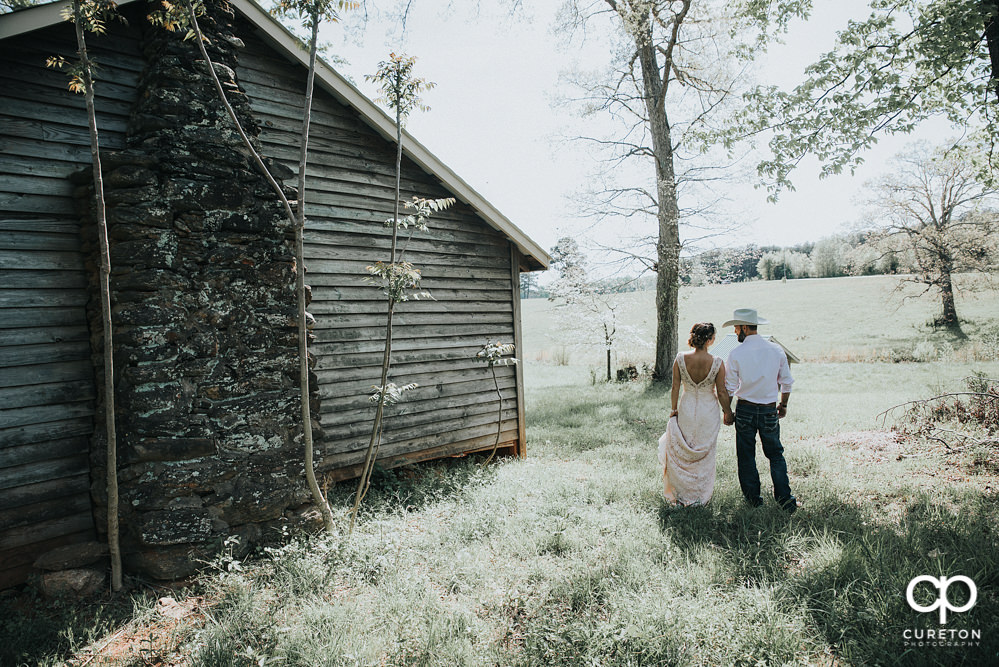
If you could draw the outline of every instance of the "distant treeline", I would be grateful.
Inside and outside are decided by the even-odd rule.
[[[656,283],[656,275],[652,273],[647,273],[640,276],[606,278],[592,281],[597,292],[605,294],[654,290]],[[521,278],[521,297],[525,299],[530,298],[548,298],[550,294],[548,287],[539,283],[538,274],[522,273]]]
[[[770,280],[781,279],[820,278],[888,274],[911,271],[913,267],[910,254],[898,241],[873,232],[854,232],[788,247],[748,245],[734,248],[712,250],[681,259],[681,281],[688,285],[701,285],[727,281],[740,282],[756,279]]]
[[[683,285],[696,286],[729,282],[741,282],[758,279],[769,280],[837,277],[905,273],[914,271],[910,252],[893,240],[871,232],[852,232],[789,247],[748,245],[731,248],[720,248],[681,258],[680,280]],[[652,272],[635,277],[617,277],[595,281],[602,293],[614,293],[654,290],[656,277]],[[521,274],[521,298],[548,298],[548,289],[539,283],[538,274]]]

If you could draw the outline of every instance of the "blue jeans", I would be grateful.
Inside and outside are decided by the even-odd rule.
[[[774,497],[782,507],[794,507],[795,499],[791,492],[780,436],[779,420],[774,406],[761,406],[740,401],[737,405],[735,426],[738,475],[742,492],[747,501],[754,506],[762,504],[760,480],[756,464],[756,436],[758,432],[764,454],[769,461]]]

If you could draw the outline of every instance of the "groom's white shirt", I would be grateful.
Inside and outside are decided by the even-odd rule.
[[[783,349],[755,334],[749,336],[731,351],[726,362],[726,374],[725,383],[729,394],[752,403],[765,404],[778,402],[780,393],[790,393],[794,380],[791,375],[788,361]]]

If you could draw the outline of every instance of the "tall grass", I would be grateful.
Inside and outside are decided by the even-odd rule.
[[[772,502],[756,509],[745,506],[737,485],[733,430],[722,429],[715,496],[705,508],[674,509],[663,503],[655,444],[666,423],[668,396],[642,383],[590,383],[586,367],[527,361],[528,458],[479,467],[472,457],[393,471],[377,470],[354,535],[294,536],[241,562],[223,557],[198,585],[209,606],[171,648],[192,665],[961,665],[994,664],[999,652],[999,576],[994,568],[999,520],[996,466],[971,466],[988,452],[948,454],[917,443],[898,443],[875,432],[881,410],[957,385],[975,369],[999,378],[999,362],[969,363],[936,359],[921,363],[805,363],[792,367],[797,381],[782,432],[793,490],[805,505],[790,518]],[[904,630],[936,628],[935,615],[915,613],[905,602],[905,587],[918,574],[970,576],[978,586],[978,604],[948,621],[948,628],[982,630],[978,646],[905,646]],[[27,664],[42,663],[79,647],[79,641],[34,649]],[[350,507],[350,489],[333,488],[329,500],[342,517]],[[842,334],[822,328],[816,315],[806,336],[826,337],[829,346]],[[824,309],[828,294],[821,285],[816,297],[797,310]],[[537,320],[526,318],[524,335],[537,335]],[[877,319],[873,301],[859,315]],[[897,325],[883,334],[905,338]],[[781,319],[810,319],[798,311]],[[95,634],[116,626],[98,624]]]
[[[483,470],[470,458],[421,467],[416,475],[380,470],[354,535],[299,536],[241,563],[225,557],[201,582],[201,592],[210,603],[200,626],[180,634],[178,650],[193,665],[801,665],[920,665],[985,664],[999,652],[997,578],[993,565],[999,520],[993,477],[955,474],[935,455],[870,462],[837,439],[836,431],[869,427],[874,398],[894,402],[934,381],[925,364],[903,367],[920,373],[899,376],[897,364],[869,372],[840,364],[799,371],[799,381],[842,391],[800,391],[784,424],[792,485],[805,505],[791,518],[770,503],[756,510],[745,505],[738,490],[731,430],[722,431],[715,496],[707,507],[677,510],[662,503],[654,442],[665,425],[664,395],[638,383],[589,385],[569,367],[528,385],[530,457],[499,462]],[[905,586],[916,574],[966,574],[978,584],[979,604],[950,622],[952,628],[980,628],[984,633],[978,647],[905,647],[903,630],[936,626],[927,616],[914,613],[905,602]],[[330,496],[341,514],[349,508],[349,489]],[[864,404],[863,409],[828,418],[818,404],[835,414],[841,407]]]
[[[877,466],[857,466],[833,438],[820,441],[800,429],[826,427],[811,416],[789,417],[785,425],[792,482],[806,505],[792,518],[770,503],[759,510],[747,507],[739,494],[730,432],[721,441],[717,490],[708,507],[676,510],[661,502],[653,442],[664,426],[663,396],[638,384],[589,386],[575,382],[558,391],[536,386],[529,391],[531,456],[525,461],[505,461],[481,471],[470,461],[427,469],[421,478],[403,480],[386,471],[376,482],[372,505],[353,535],[295,539],[234,574],[221,562],[219,576],[206,579],[209,597],[217,600],[205,629],[190,646],[194,665],[251,665],[263,657],[291,665],[617,665],[978,664],[999,652],[997,578],[992,566],[999,509],[980,484],[937,479],[939,458],[890,459]],[[903,595],[909,579],[923,573],[971,576],[979,586],[979,603],[951,626],[984,630],[980,647],[904,647],[902,631],[934,625],[908,608]],[[897,391],[918,390],[927,378],[910,378]],[[864,418],[846,417],[846,427],[864,427]]]

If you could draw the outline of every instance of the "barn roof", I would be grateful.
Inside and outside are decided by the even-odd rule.
[[[511,221],[404,129],[404,153],[419,166],[435,177],[460,200],[470,206],[491,226],[506,235],[518,248],[523,255],[527,270],[541,270],[549,268],[550,256]],[[356,110],[362,120],[387,141],[394,144],[396,133],[393,119],[328,64],[319,59],[316,71],[316,85],[326,90],[340,102]],[[261,31],[263,37],[272,47],[293,62],[308,67],[308,54],[301,47],[296,37],[253,0],[229,0],[235,9]],[[70,0],[63,0],[0,15],[0,40],[47,27],[64,21],[63,12],[71,4]],[[119,6],[130,4],[137,0],[119,0]]]
[[[729,333],[722,339],[715,344],[709,351],[713,355],[727,359],[729,354],[739,343],[737,335],[733,333]],[[783,349],[788,359],[789,363],[799,363],[802,361],[777,339],[771,335],[756,334],[767,340],[776,344]]]

